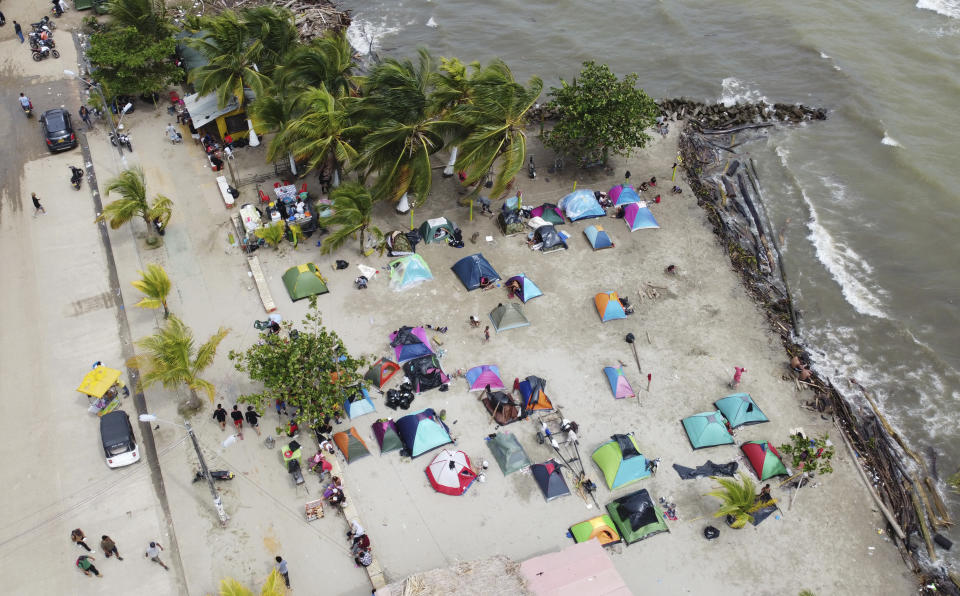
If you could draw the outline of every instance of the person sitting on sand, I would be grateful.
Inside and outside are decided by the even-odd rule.
[[[760,494],[756,497],[757,502],[764,503],[768,502],[772,500],[771,491],[771,487],[769,483],[761,489]]]
[[[647,182],[642,182],[640,185],[640,189],[641,191],[645,191],[648,190],[649,186]]]
[[[656,187],[656,177],[654,176],[650,178],[649,185],[652,187]]]
[[[798,380],[803,381],[808,381],[812,376],[812,371],[808,368],[804,367],[799,373]]]
[[[471,315],[469,319],[469,321],[470,327],[474,328],[478,328],[480,326],[480,322],[479,318],[475,315]]]
[[[481,277],[479,281],[479,286],[481,290],[486,290],[493,287],[493,281],[486,277]]]
[[[682,188],[675,184],[671,190],[672,194],[681,194],[682,192]]]

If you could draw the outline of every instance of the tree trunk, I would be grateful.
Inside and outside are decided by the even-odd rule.
[[[288,157],[290,165],[292,175],[297,176],[298,174],[294,157],[292,153],[288,152]]]
[[[451,150],[450,157],[446,166],[443,171],[443,177],[449,177],[453,176],[454,172],[454,168],[457,158],[459,150],[459,146],[454,146]]]
[[[166,299],[161,300],[164,312],[164,319],[168,319],[170,315],[170,313]]]
[[[145,215],[143,218],[147,226],[147,233],[146,242],[148,246],[156,246],[159,242],[159,235],[157,232],[153,222]]]

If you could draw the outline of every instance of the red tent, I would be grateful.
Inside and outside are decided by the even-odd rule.
[[[463,495],[475,479],[477,475],[471,470],[469,457],[462,451],[450,451],[444,448],[426,468],[426,474],[431,484],[436,491],[449,495],[458,496]]]
[[[379,358],[371,367],[364,376],[364,378],[374,384],[378,389],[382,389],[383,387],[400,368],[397,364],[390,360],[385,358]]]

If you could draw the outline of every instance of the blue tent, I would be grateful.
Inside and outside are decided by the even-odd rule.
[[[738,393],[727,396],[716,401],[715,405],[726,418],[733,429],[743,425],[747,425],[768,422],[768,419],[756,404],[750,395],[746,393]]]
[[[454,272],[467,289],[469,291],[479,288],[481,284],[481,278],[486,278],[489,282],[501,280],[499,275],[481,253],[477,253],[463,258],[455,263],[452,268]]]
[[[590,244],[594,250],[598,250],[613,247],[614,245],[610,237],[601,225],[592,225],[585,228],[584,232]]]
[[[524,303],[525,303],[532,299],[543,295],[543,293],[535,283],[523,274],[511,277],[506,282],[517,281],[520,286],[520,290],[516,294],[519,299]]]
[[[424,453],[441,446],[453,442],[449,434],[449,430],[445,424],[436,414],[433,409],[429,408],[402,417],[396,421],[397,430],[405,447],[410,453],[412,457],[416,457]]]
[[[395,260],[389,263],[390,273],[390,287],[396,290],[403,290],[423,282],[433,279],[432,273],[423,258],[417,254],[412,254]]]
[[[616,292],[602,292],[595,295],[595,305],[602,322],[626,318],[626,313],[621,302]]]
[[[616,206],[621,206],[630,203],[636,203],[641,201],[642,199],[633,187],[628,185],[616,185],[610,189],[608,195],[612,202]]]
[[[733,437],[727,429],[723,415],[718,411],[696,414],[682,419],[682,424],[686,432],[691,445],[694,449],[734,443]]]
[[[641,229],[656,229],[660,227],[649,208],[645,207],[641,207],[638,203],[629,203],[624,206],[624,220],[627,224],[631,232]]]
[[[367,414],[375,412],[375,408],[373,403],[366,388],[360,387],[348,396],[344,403],[344,409],[350,419],[352,419]]]
[[[594,195],[594,191],[587,189],[579,189],[565,196],[559,203],[559,207],[563,209],[568,219],[575,221],[582,219],[598,217],[603,217],[605,213],[604,209],[598,203]]]

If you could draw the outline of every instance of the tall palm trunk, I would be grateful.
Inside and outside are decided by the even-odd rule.
[[[160,238],[153,221],[150,220],[148,215],[144,215],[143,218],[147,226],[147,239],[146,241],[148,245],[152,246],[159,243]]]

